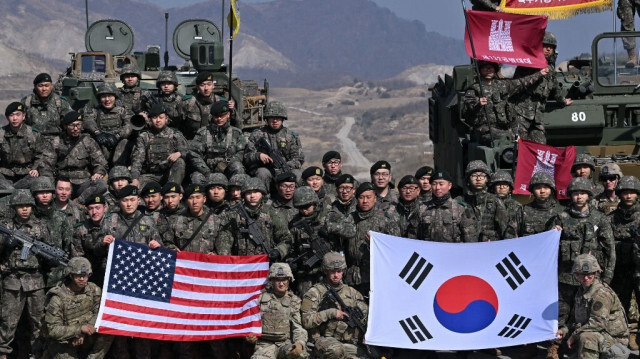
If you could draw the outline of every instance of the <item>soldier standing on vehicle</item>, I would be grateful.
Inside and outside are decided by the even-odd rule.
[[[638,350],[637,335],[638,327],[637,308],[635,313],[630,309],[636,307],[637,303],[632,303],[632,294],[635,294],[636,298],[640,298],[640,294],[634,280],[629,279],[635,277],[636,267],[634,263],[637,246],[636,242],[640,228],[640,206],[637,201],[640,193],[640,182],[635,176],[622,176],[618,182],[616,190],[620,202],[617,207],[608,217],[611,222],[616,249],[616,261],[611,286],[618,296],[627,314],[630,332],[629,349]]]
[[[379,208],[386,212],[394,205],[398,202],[398,193],[395,189],[393,177],[391,171],[391,166],[388,161],[381,160],[374,163],[370,169],[371,183],[374,185],[377,199],[378,207]]]
[[[599,180],[602,184],[604,188],[603,192],[595,196],[595,205],[597,209],[608,215],[610,213],[616,209],[621,199],[617,196],[616,189],[619,181],[623,174],[619,166],[614,163],[608,163],[601,168],[599,176]]]
[[[285,217],[288,224],[298,211],[293,204],[294,193],[296,189],[297,178],[295,174],[291,172],[286,172],[277,175],[275,179],[276,189],[276,193],[273,193],[271,197],[271,208],[277,215]]]
[[[184,118],[181,129],[187,140],[192,140],[199,129],[210,125],[212,120],[211,113],[211,108],[214,103],[221,101],[227,101],[226,98],[215,95],[213,91],[216,83],[213,79],[213,73],[204,71],[197,74],[196,81],[196,92],[193,96],[189,95],[184,97],[182,106]],[[231,117],[235,116],[235,102],[232,100],[228,100],[228,107]]]
[[[231,109],[226,101],[218,101],[211,106],[211,123],[208,125],[197,130],[196,135],[190,143],[189,163],[194,170],[191,174],[191,179],[192,183],[197,183],[204,184],[208,176],[212,173],[223,173],[229,177],[238,174],[246,173],[242,163],[247,142],[240,129],[232,126],[229,121],[231,112]]]
[[[211,173],[207,180],[205,188],[207,196],[206,204],[208,208],[215,212],[214,213],[219,215],[229,207],[226,198],[226,194],[228,186],[228,181],[225,175],[220,173]]]
[[[521,210],[522,206],[518,201],[511,197],[514,185],[511,175],[507,171],[501,170],[497,170],[491,177],[489,185],[489,192],[496,195],[496,196],[504,205],[508,215],[509,222],[514,226],[515,234],[520,232],[519,224],[520,225],[518,214]]]
[[[368,307],[361,293],[354,288],[343,283],[343,276],[347,267],[345,259],[340,253],[330,252],[325,255],[322,261],[322,268],[324,275],[324,281],[315,285],[304,294],[301,307],[302,323],[309,333],[311,342],[314,343],[314,355],[318,358],[336,358],[367,357],[362,341],[363,333],[357,328],[349,327],[346,322],[348,316],[345,312],[349,310],[358,311],[362,314],[362,325],[366,328],[366,322]],[[342,308],[328,293],[331,287],[349,308]]]
[[[142,90],[140,82],[141,78],[141,71],[135,64],[129,63],[122,67],[120,75],[120,79],[123,85],[118,91],[118,97],[124,107],[132,114],[139,114],[145,110],[145,103],[149,102],[151,98],[151,93],[147,90]]]
[[[620,27],[621,31],[628,31],[630,32],[635,31],[635,15],[640,9],[640,4],[634,0],[618,0],[617,13],[618,18],[621,20]],[[638,63],[638,58],[636,50],[636,38],[632,36],[630,37],[622,37],[623,46],[628,55],[628,60],[626,64],[626,68],[634,68]]]
[[[549,227],[550,220],[563,211],[564,207],[559,204],[555,197],[556,189],[553,179],[548,173],[542,172],[537,172],[531,178],[529,183],[528,190],[533,196],[533,201],[525,205],[518,211],[519,237],[540,233],[546,231]]]
[[[33,93],[23,98],[21,102],[25,105],[26,119],[26,124],[31,126],[40,132],[41,135],[52,140],[65,131],[61,126],[61,121],[64,116],[72,110],[67,100],[58,95],[53,92],[53,87],[52,80],[49,74],[45,73],[41,73],[35,77],[33,82],[34,88]]]
[[[602,280],[606,283],[611,283],[616,259],[615,246],[611,224],[603,214],[589,206],[590,197],[593,196],[591,181],[585,178],[579,177],[573,179],[569,185],[567,190],[571,200],[571,205],[550,221],[551,227],[561,231],[558,269],[559,319],[559,326],[566,325],[573,305],[573,299],[581,283],[572,274],[573,262],[580,253],[592,253],[604,269]],[[547,358],[558,358],[559,343],[555,342],[548,349]]]
[[[432,197],[432,189],[430,181],[432,176],[434,172],[433,168],[429,166],[423,166],[416,171],[415,176],[419,183],[420,189],[420,193],[417,199],[421,202],[425,202],[429,201]]]
[[[409,238],[416,239],[418,234],[418,228],[421,220],[420,209],[421,202],[418,199],[420,191],[420,184],[414,175],[405,175],[400,181],[398,185],[400,195],[399,196],[399,200],[391,210],[396,212],[400,218],[398,222],[400,229],[400,235],[405,238]]]
[[[297,133],[284,126],[284,121],[288,119],[287,111],[284,105],[280,102],[274,101],[270,101],[265,107],[263,115],[267,125],[255,131],[250,135],[244,159],[244,163],[247,168],[250,175],[262,179],[268,191],[270,190],[273,177],[281,173],[292,171],[297,174],[300,174],[299,170],[304,163],[304,155],[301,143]],[[280,154],[284,163],[279,164],[267,153],[274,152]]]
[[[301,177],[303,186],[308,186],[313,189],[317,196],[319,200],[318,206],[319,206],[321,210],[328,208],[335,198],[334,197],[333,193],[328,193],[324,184],[323,175],[323,171],[320,167],[312,166],[307,168],[302,172]]]
[[[89,259],[92,264],[92,270],[95,274],[94,282],[100,287],[102,287],[107,262],[107,258],[102,256],[102,239],[99,235],[100,228],[104,218],[111,215],[107,213],[108,209],[107,203],[102,195],[95,195],[87,200],[84,204],[87,209],[87,219],[74,228],[74,241],[82,243],[83,247],[84,256]]]
[[[153,104],[162,104],[166,110],[166,113],[169,118],[168,126],[177,129],[182,128],[184,118],[183,117],[183,95],[178,92],[179,83],[175,72],[165,70],[160,72],[156,81],[156,86],[158,90],[157,94],[154,94],[152,100],[146,104],[146,110],[150,110]]]
[[[38,358],[43,350],[40,333],[41,327],[41,321],[44,310],[45,298],[45,282],[44,269],[47,264],[45,260],[36,256],[33,252],[29,251],[25,260],[21,259],[22,245],[4,235],[0,240],[0,267],[3,273],[2,280],[2,292],[0,296],[0,305],[4,309],[0,311],[0,359],[6,359],[13,351],[11,344],[14,340],[19,320],[26,309],[26,318],[30,327],[28,331],[30,335],[31,354]],[[35,202],[29,190],[16,190],[10,200],[9,204],[15,211],[14,218],[4,218],[2,225],[11,230],[19,230],[34,239],[52,245],[52,239],[45,222],[37,218],[33,213]]]
[[[66,278],[47,293],[47,301],[44,319],[43,332],[46,342],[46,348],[51,359],[68,359],[86,357],[96,359],[100,359],[105,357],[114,337],[97,334],[95,328],[101,297],[101,288],[89,281],[92,271],[90,262],[85,257],[75,257],[70,260],[65,270]]]
[[[117,104],[118,95],[118,91],[114,84],[110,83],[104,83],[97,90],[96,95],[99,101],[99,105],[86,111],[84,115],[84,123],[86,131],[94,137],[96,141],[101,147],[102,152],[105,158],[113,165],[128,165],[130,153],[126,152],[128,140],[132,132],[130,120],[133,114],[124,107]]]
[[[323,179],[324,183],[325,191],[329,194],[333,195],[335,193],[335,182],[342,174],[341,170],[343,165],[340,153],[332,150],[327,152],[323,155],[322,162],[324,173]]]
[[[358,184],[355,178],[349,174],[343,174],[335,181],[337,198],[331,205],[328,216],[331,218],[348,218],[356,209],[357,201],[355,198],[355,192]]]
[[[180,132],[167,126],[168,117],[166,108],[160,104],[154,104],[148,114],[152,124],[149,131],[142,132],[138,136],[132,153],[131,170],[132,184],[138,187],[143,187],[148,181],[154,181],[163,184],[167,182],[174,182],[181,183],[184,179],[186,168],[186,160],[188,153],[188,145],[186,140]]]
[[[628,336],[627,323],[622,305],[613,290],[605,283],[600,280],[599,276],[602,271],[597,259],[592,254],[581,254],[574,259],[573,267],[571,271],[575,279],[580,285],[573,302],[573,316],[568,323],[560,326],[556,336],[560,338],[567,337],[567,346],[571,349],[575,348],[577,352],[577,357],[583,359],[597,359],[602,358],[625,359],[629,357],[630,352],[626,347],[628,343]]]

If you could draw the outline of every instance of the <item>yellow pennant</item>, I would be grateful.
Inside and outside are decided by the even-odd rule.
[[[612,9],[612,0],[558,0],[542,1],[520,0],[501,0],[500,5],[500,11],[508,13],[528,15],[542,15],[547,16],[550,20],[565,19],[579,14],[600,12]]]
[[[238,6],[237,8],[236,0],[230,0],[230,11],[227,17],[228,25],[231,30],[231,39],[235,38],[239,30],[240,24],[240,12]]]

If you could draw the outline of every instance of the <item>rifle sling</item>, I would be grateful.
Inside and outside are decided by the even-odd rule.
[[[213,213],[213,212],[214,211],[210,210],[209,211],[203,220],[197,228],[192,235],[183,246],[179,247],[181,251],[188,247],[189,244],[193,241],[209,218]]]
[[[133,228],[141,219],[141,218],[145,215],[141,213],[140,215],[135,218],[131,224],[130,224],[125,232],[121,238],[122,240],[126,240],[127,236],[129,235]]]

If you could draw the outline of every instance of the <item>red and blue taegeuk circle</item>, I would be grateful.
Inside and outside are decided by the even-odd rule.
[[[469,275],[461,275],[449,279],[442,284],[438,289],[435,296],[433,305],[436,318],[444,327],[451,331],[458,333],[473,333],[481,330],[489,326],[494,320],[498,312],[498,299],[495,291],[489,283],[477,277]]]

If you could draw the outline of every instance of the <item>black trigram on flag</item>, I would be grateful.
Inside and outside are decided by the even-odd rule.
[[[515,254],[512,251],[508,256],[502,259],[502,261],[495,266],[513,290],[517,289],[524,281],[530,277],[530,273],[528,271]]]
[[[399,321],[401,326],[411,341],[415,344],[433,338],[433,337],[426,328],[420,320],[417,315]]]
[[[531,321],[531,318],[527,318],[516,314],[515,313],[509,322],[508,325],[503,328],[498,335],[503,337],[512,339],[517,337],[521,333],[525,330]]]
[[[417,290],[434,266],[423,258],[419,256],[415,251],[399,275],[404,280],[415,289]]]

